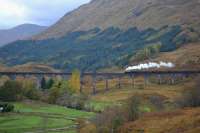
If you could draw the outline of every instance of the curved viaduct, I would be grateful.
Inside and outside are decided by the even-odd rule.
[[[138,76],[143,76],[144,78],[144,86],[147,86],[148,84],[148,80],[150,76],[156,76],[159,83],[161,84],[162,82],[162,78],[163,76],[167,76],[170,77],[170,83],[173,84],[175,83],[175,78],[178,77],[183,77],[181,78],[187,77],[191,75],[198,75],[200,74],[200,70],[184,70],[180,71],[176,70],[177,71],[173,70],[174,71],[135,71],[120,73],[105,73],[87,72],[82,72],[80,75],[81,83],[80,92],[84,91],[83,90],[83,84],[84,84],[82,79],[86,76],[91,76],[92,78],[92,93],[95,94],[96,94],[97,90],[96,85],[96,79],[99,77],[103,78],[105,81],[105,90],[108,90],[109,82],[107,81],[111,78],[117,78],[118,80],[118,87],[121,88],[121,79],[124,77],[128,77],[132,80],[131,84],[133,87],[134,89],[135,83],[134,79]],[[33,76],[37,77],[38,82],[37,84],[39,85],[41,81],[42,78],[46,76],[50,77],[59,76],[66,78],[70,77],[73,74],[70,72],[0,72],[0,76],[7,76],[11,78],[9,79],[15,80],[17,76],[21,76],[26,77]]]

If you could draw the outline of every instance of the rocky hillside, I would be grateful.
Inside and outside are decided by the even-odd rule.
[[[46,31],[33,38],[38,39],[43,39],[59,37],[66,35],[68,32],[89,30],[97,27],[102,30],[106,29],[110,27],[117,27],[123,29],[128,29],[132,27],[136,27],[140,29],[155,28],[160,28],[167,25],[171,26],[172,25],[183,25],[192,26],[199,25],[200,15],[199,11],[200,7],[200,0],[92,0],[92,2],[88,4],[82,6],[78,9],[67,14],[60,20]]]
[[[7,44],[14,41],[23,39],[28,38],[34,35],[38,34],[46,29],[47,27],[31,24],[22,24],[24,25],[20,25],[13,28],[4,30],[0,30],[0,46]]]

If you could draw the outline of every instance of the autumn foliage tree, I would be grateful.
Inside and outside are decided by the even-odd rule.
[[[79,70],[74,70],[72,73],[71,77],[68,82],[69,83],[69,87],[76,93],[78,93],[80,89],[80,85],[81,87],[80,82],[80,74]]]
[[[80,87],[80,72],[78,70],[74,70],[72,73],[72,74],[69,80],[56,80],[50,90],[48,102],[49,100],[49,103],[57,103],[55,102],[63,103],[63,101],[71,102],[72,101],[76,99],[73,97],[77,96],[77,93],[79,93]],[[66,96],[67,99],[65,99]],[[63,98],[64,97],[64,100]],[[74,98],[71,98],[72,97]]]

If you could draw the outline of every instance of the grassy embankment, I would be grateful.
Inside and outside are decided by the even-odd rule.
[[[14,103],[15,107],[15,111],[14,113],[10,113],[0,114],[0,132],[3,133],[12,133],[37,132],[41,132],[45,131],[51,133],[65,133],[63,132],[71,133],[75,133],[76,131],[76,124],[77,124],[76,120],[80,118],[86,118],[86,119],[91,117],[95,114],[82,111],[75,110],[53,105],[50,105],[42,103],[36,102],[24,102],[22,103]]]

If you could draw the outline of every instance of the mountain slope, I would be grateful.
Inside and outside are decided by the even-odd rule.
[[[7,44],[14,41],[23,39],[28,38],[41,32],[45,30],[47,27],[31,24],[22,24],[24,25],[20,25],[11,29],[4,30],[0,30],[0,46]]]
[[[167,25],[183,25],[185,24],[190,25],[194,25],[199,24],[200,16],[199,10],[200,8],[200,4],[199,0],[175,0],[177,1],[171,0],[94,0],[90,3],[82,6],[78,9],[65,15],[61,20],[51,27],[48,30],[37,36],[33,39],[43,39],[59,37],[63,36],[69,32],[78,31],[83,31],[92,29],[97,27],[103,30],[112,27],[117,27],[123,29],[128,29],[132,27],[136,27],[140,29],[155,28],[160,28]]]
[[[85,5],[67,14],[54,25],[31,40],[19,41],[14,42],[1,48],[0,49],[0,62],[9,66],[25,64],[29,62],[40,63],[44,63],[59,69],[63,69],[67,71],[77,68],[84,71],[93,71],[105,68],[116,66],[124,67],[130,63],[130,57],[135,55],[141,50],[147,47],[154,47],[156,52],[169,52],[181,47],[186,44],[193,42],[200,42],[200,23],[196,19],[200,20],[199,15],[200,4],[198,0],[148,0],[94,0],[89,4]]]

